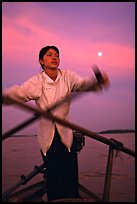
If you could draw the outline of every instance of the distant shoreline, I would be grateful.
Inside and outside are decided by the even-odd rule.
[[[113,130],[107,130],[96,132],[98,134],[106,134],[121,133],[131,133],[136,131],[133,129],[115,129]],[[11,135],[11,137],[32,137],[37,136],[36,134],[30,135],[31,134],[26,135],[28,134],[19,134],[21,135],[17,134],[18,135],[14,134],[16,135]]]
[[[123,129],[125,130],[120,129],[116,129],[114,130],[107,130],[98,132],[98,134],[103,134],[116,133],[128,133],[135,132],[135,130],[131,129]]]

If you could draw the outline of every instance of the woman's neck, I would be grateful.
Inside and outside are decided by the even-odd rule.
[[[46,69],[45,72],[53,81],[55,81],[57,77],[57,69]]]

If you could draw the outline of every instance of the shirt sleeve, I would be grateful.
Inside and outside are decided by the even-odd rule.
[[[40,76],[35,76],[22,83],[24,84],[19,85],[15,85],[11,87],[8,89],[3,90],[3,95],[4,97],[3,104],[12,104],[16,102],[14,101],[21,102],[19,103],[27,102],[31,100],[37,100],[41,95],[41,90],[42,82],[40,78]]]
[[[100,87],[98,82],[95,77],[91,76],[93,77],[82,77],[76,73],[72,71],[68,71],[68,75],[70,86],[72,92],[75,91],[96,91],[100,90]]]

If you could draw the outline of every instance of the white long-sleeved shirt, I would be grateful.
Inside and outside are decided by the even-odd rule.
[[[96,79],[83,78],[74,72],[69,70],[62,70],[58,69],[58,76],[54,82],[44,71],[32,77],[25,82],[21,85],[16,85],[6,90],[5,89],[6,99],[5,104],[11,104],[10,97],[18,101],[22,102],[26,102],[30,100],[35,100],[37,109],[45,111],[49,107],[50,107],[58,101],[62,99],[68,94],[75,91],[94,91],[98,90],[97,83]],[[73,137],[72,130],[55,122],[44,117],[40,117],[40,119],[38,119],[39,125],[37,134],[40,147],[45,156],[52,142],[54,136],[55,128],[55,124],[58,130],[62,143],[68,148],[69,152],[73,141]],[[51,112],[52,114],[59,117],[64,120],[69,120],[69,110],[71,101],[67,99],[67,101],[57,108]]]

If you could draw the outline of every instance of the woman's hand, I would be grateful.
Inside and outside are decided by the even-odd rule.
[[[101,90],[103,88],[108,88],[110,84],[110,81],[108,76],[107,73],[103,72],[101,72],[97,65],[95,65],[92,67],[92,71],[93,70],[97,80],[98,84]]]
[[[106,88],[105,89],[109,88],[110,84],[110,81],[108,76],[107,73],[103,72],[105,73],[102,73],[103,81],[101,83],[102,88]]]

